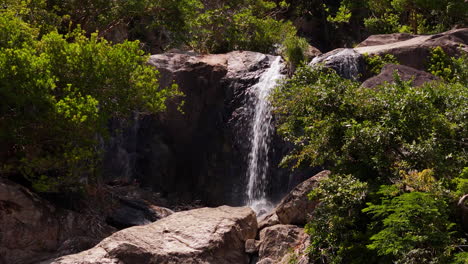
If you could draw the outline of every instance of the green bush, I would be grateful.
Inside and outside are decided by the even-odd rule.
[[[462,52],[462,56],[458,57],[459,58],[448,56],[441,47],[437,47],[432,49],[429,60],[428,71],[434,75],[440,77],[444,80],[448,82],[459,82],[464,84],[468,84],[468,55]]]
[[[379,75],[383,67],[387,64],[399,64],[398,61],[394,55],[390,54],[385,54],[383,57],[378,55],[370,55],[366,53],[366,54],[363,55],[366,65],[367,69],[372,75]]]
[[[294,71],[295,68],[302,63],[304,63],[306,59],[305,55],[307,50],[309,46],[308,42],[303,38],[298,37],[294,35],[289,35],[282,43],[282,48],[281,53],[292,69]]]
[[[325,166],[341,173],[352,174],[361,178],[366,178],[398,176],[400,170],[408,171],[413,169],[421,171],[427,168],[433,168],[436,174],[442,177],[459,174],[468,160],[465,150],[467,128],[468,90],[466,86],[460,83],[448,84],[432,83],[417,88],[396,78],[396,83],[376,90],[364,88],[357,83],[341,78],[335,73],[330,71],[321,72],[305,67],[298,69],[295,75],[277,88],[273,94],[273,105],[278,116],[278,131],[285,139],[294,144],[295,148],[284,158],[283,163],[295,166]]]
[[[112,117],[125,119],[133,111],[153,113],[165,110],[165,100],[179,94],[176,87],[159,88],[157,79],[158,73],[151,66],[146,65],[147,57],[140,49],[138,42],[129,42],[113,45],[93,34],[88,39],[79,30],[64,36],[53,31],[38,38],[33,27],[10,13],[4,13],[0,20],[0,33],[9,35],[5,42],[0,42],[0,95],[2,102],[0,109],[1,122],[0,131],[0,159],[2,166],[0,170],[1,175],[20,176],[27,178],[38,191],[56,191],[76,190],[82,182],[96,180],[100,154],[98,146],[99,135],[104,135],[108,120]]]

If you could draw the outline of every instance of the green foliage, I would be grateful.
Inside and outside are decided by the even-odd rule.
[[[452,264],[468,264],[468,252],[463,252],[456,254],[454,260]]]
[[[366,63],[367,69],[372,73],[370,74],[376,75],[380,74],[381,71],[383,67],[387,64],[399,64],[398,61],[394,55],[390,54],[385,54],[383,57],[378,55],[368,55],[367,53],[363,56]]]
[[[440,32],[450,29],[453,25],[466,23],[467,12],[466,3],[462,4],[464,0],[375,0],[368,0],[371,15],[364,19],[366,27],[370,32],[375,34],[382,33],[407,32],[411,31],[412,33],[417,34]],[[461,9],[455,10],[457,8]]]
[[[409,33],[409,29],[405,26],[400,24],[399,19],[399,15],[394,13],[390,10],[386,10],[388,11],[384,13],[379,17],[371,16],[373,17],[364,18],[364,24],[367,30],[372,34],[388,34],[397,32],[404,33]]]
[[[42,34],[44,34],[54,30],[61,22],[61,18],[55,13],[53,9],[49,8],[48,4],[48,0],[0,0],[0,14],[2,15],[6,13],[10,13],[7,16],[13,15],[15,18],[19,18],[23,20],[30,25],[35,28]]]
[[[437,47],[431,50],[431,54],[429,59],[428,70],[432,74],[442,78],[443,79],[448,82],[459,82],[464,84],[468,84],[468,55],[462,52],[462,56],[457,58],[453,57],[447,55],[441,47]]]
[[[99,165],[98,134],[104,135],[108,118],[127,118],[132,110],[153,113],[165,110],[165,100],[179,94],[175,87],[158,88],[157,73],[152,67],[145,64],[147,58],[140,49],[138,42],[125,42],[121,44],[113,45],[93,34],[88,39],[79,30],[64,36],[55,32],[48,33],[39,38],[34,27],[18,18],[12,12],[5,12],[0,19],[0,32],[9,36],[0,46],[0,95],[2,102],[0,109],[0,142],[2,146],[0,153],[1,166],[0,171],[3,175],[20,175],[30,180],[38,191],[53,191],[76,190],[80,182],[93,180]]]
[[[112,38],[112,32],[118,29],[128,33],[128,38],[141,39],[147,44],[149,49],[158,51],[173,47],[187,46],[195,51],[205,53],[217,53],[235,50],[250,50],[264,52],[272,52],[275,44],[281,44],[290,34],[295,35],[296,31],[291,22],[284,22],[275,18],[275,15],[288,7],[284,1],[279,2],[264,0],[231,0],[222,2],[210,0],[163,0],[159,1],[145,0],[118,0],[110,2],[106,0],[88,0],[84,1],[66,0],[56,2],[61,16],[69,15],[74,24],[79,24],[88,32],[98,31],[100,36],[107,36]]]
[[[465,167],[460,175],[454,179],[453,180],[453,184],[454,182],[456,186],[455,189],[455,195],[456,197],[460,197],[466,194],[468,194],[468,167]]]
[[[305,54],[309,46],[308,42],[303,38],[298,37],[290,35],[283,41],[282,46],[281,54],[293,69],[305,61]]]
[[[335,16],[329,15],[328,14],[327,20],[328,22],[335,23],[349,23],[352,14],[349,7],[347,6],[345,1],[343,1],[341,5],[339,7],[337,12],[336,12]],[[330,8],[325,8],[325,11],[330,12],[329,9]]]
[[[361,244],[357,243],[362,237],[360,222],[360,210],[362,209],[367,190],[367,184],[360,181],[350,175],[332,175],[327,179],[321,180],[318,187],[313,190],[309,195],[310,200],[321,200],[312,214],[313,221],[309,222],[306,227],[306,232],[311,236],[311,244],[309,248],[310,256],[313,263],[359,263],[359,260],[364,261],[364,256],[363,251],[367,251]]]
[[[234,50],[249,50],[263,52],[272,52],[277,45],[290,38],[296,34],[296,30],[291,22],[285,22],[275,19],[273,14],[280,11],[285,6],[277,5],[273,1],[253,0],[230,0],[219,6],[212,6],[196,17],[190,29],[191,39],[189,43],[190,47],[197,51],[215,53],[224,52]]]
[[[340,78],[336,73],[328,71],[322,72],[304,67],[298,69],[295,75],[277,88],[273,94],[273,104],[278,115],[278,132],[288,141],[294,144],[294,150],[284,158],[283,163],[295,166],[326,166],[340,172],[354,175],[362,178],[399,176],[399,171],[420,170],[433,167],[435,173],[442,177],[458,174],[468,161],[465,151],[467,129],[468,87],[460,83],[448,84],[431,83],[419,88],[412,87],[409,83],[396,79],[396,83],[379,89],[367,89],[354,82]]]
[[[381,230],[370,238],[372,243],[367,246],[370,250],[376,250],[379,255],[390,257],[393,263],[446,263],[447,254],[450,254],[450,246],[453,242],[453,234],[452,229],[454,224],[449,221],[448,216],[448,204],[440,197],[430,193],[418,192],[411,192],[395,196],[384,196],[379,205],[369,203],[367,208],[362,211],[372,214],[375,219],[379,219],[381,226]]]

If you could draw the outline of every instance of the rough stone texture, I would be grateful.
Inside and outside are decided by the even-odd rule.
[[[306,50],[305,53],[305,57],[309,59],[312,59],[323,54],[322,53],[320,50],[313,46],[309,45]]]
[[[145,187],[149,187],[171,201],[179,200],[183,202],[201,200],[205,205],[215,206],[223,204],[238,205],[244,204],[248,153],[250,149],[249,142],[250,123],[253,113],[250,107],[252,103],[249,99],[250,89],[270,65],[275,57],[254,52],[237,52],[225,54],[207,55],[198,55],[194,53],[165,53],[151,56],[149,63],[159,69],[161,86],[166,86],[175,81],[186,96],[169,103],[167,112],[153,116],[140,116],[135,118],[135,122],[120,134],[116,132],[106,149],[104,173],[107,179],[123,178],[129,181],[135,180]],[[286,192],[304,180],[306,173],[300,172],[290,175],[287,170],[277,168],[282,156],[291,148],[274,134],[270,154],[270,186],[267,187],[268,195],[273,202],[279,201]],[[184,99],[183,113],[177,110],[176,103]],[[111,125],[111,131],[118,131],[123,126],[116,123]]]
[[[329,176],[331,172],[326,170],[319,173],[305,181],[297,186],[288,194],[287,194],[274,210],[278,218],[280,223],[284,224],[305,225],[308,221],[308,216],[314,209],[319,201],[310,201],[307,196],[310,191],[315,187],[319,181]]]
[[[17,264],[37,263],[37,261],[55,256],[61,252],[69,253],[81,251],[89,248],[93,246],[101,239],[111,233],[113,229],[100,222],[88,218],[68,210],[58,210],[49,203],[20,185],[14,183],[0,177],[0,263]],[[73,238],[77,241],[72,242]]]
[[[365,70],[365,62],[363,56],[359,53],[352,49],[347,49],[339,48],[341,49],[336,49],[319,56],[313,59],[309,65],[313,67],[314,65],[321,64],[325,67],[334,69],[341,77],[349,79],[358,80],[360,76]]]
[[[254,239],[247,239],[245,245],[245,252],[251,254],[257,253],[259,250],[260,245],[260,241],[258,241]]]
[[[266,259],[270,259],[274,261],[273,263],[287,263],[291,256],[292,251],[297,254],[302,251],[307,247],[309,239],[308,235],[304,233],[304,229],[293,225],[275,225],[261,230],[260,234],[260,238],[259,261],[266,261]]]
[[[371,36],[357,46],[354,50],[362,54],[366,53],[379,55],[390,54],[394,55],[402,65],[409,66],[419,70],[425,70],[427,64],[427,60],[431,49],[440,45],[448,55],[453,56],[462,52],[468,52],[468,28],[463,28],[461,29],[456,29],[442,33],[433,35],[425,35],[395,34],[375,35]]]
[[[436,81],[440,79],[433,75],[423,71],[417,70],[408,66],[391,64],[386,64],[382,69],[380,74],[369,79],[365,81],[361,86],[369,88],[374,88],[385,83],[393,83],[394,79],[393,75],[395,71],[397,71],[401,79],[405,81],[412,80],[413,86],[420,86],[427,82]]]
[[[265,215],[260,217],[258,220],[258,224],[259,230],[262,230],[263,228],[275,225],[280,224],[280,222],[277,215],[275,210],[274,210],[268,214]]]
[[[119,228],[125,228],[138,225],[145,225],[171,215],[173,211],[167,208],[157,206],[149,204],[147,201],[138,199],[131,199],[119,198],[121,205],[112,211],[107,218],[106,221],[113,226]]]
[[[249,208],[239,208],[223,206],[215,208],[204,208],[175,213],[149,225],[132,227],[120,231],[105,239],[92,249],[76,254],[43,263],[64,264],[72,264],[114,263],[124,264],[137,263],[141,264],[152,263],[165,263],[170,264],[183,263],[187,264],[218,263],[230,263],[237,264],[248,263],[248,258],[244,246],[246,240],[254,238],[257,231],[257,225],[255,213]]]

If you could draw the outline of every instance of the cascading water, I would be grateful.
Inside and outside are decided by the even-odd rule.
[[[269,164],[268,155],[270,146],[271,136],[274,128],[272,122],[272,116],[270,104],[268,100],[269,95],[279,79],[282,78],[281,71],[282,66],[280,57],[277,57],[271,64],[269,69],[262,75],[258,83],[252,87],[253,101],[252,107],[255,107],[254,115],[251,126],[250,141],[251,148],[248,158],[248,163],[247,176],[248,180],[247,191],[247,205],[251,207],[258,214],[262,214],[272,209],[273,205],[268,200],[266,196],[267,174]]]

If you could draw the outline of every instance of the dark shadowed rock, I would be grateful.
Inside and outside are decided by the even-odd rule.
[[[326,170],[319,173],[305,181],[297,186],[288,194],[287,194],[274,210],[277,216],[280,223],[284,224],[305,225],[308,221],[308,216],[315,208],[318,202],[319,201],[310,201],[308,198],[308,193],[314,189],[317,185],[319,181],[329,176],[331,172]]]
[[[442,47],[449,56],[454,56],[463,52],[468,52],[468,28],[464,28],[460,29],[456,29],[442,33],[433,35],[425,35],[395,34],[375,35],[371,36],[356,47],[354,50],[362,54],[367,53],[371,55],[380,55],[391,54],[395,56],[401,64],[412,67],[419,70],[423,70],[427,67],[428,57],[432,49],[438,46]]]
[[[276,264],[281,263],[287,264],[292,256],[292,254],[299,254],[305,251],[309,243],[309,236],[304,233],[304,229],[293,225],[276,225],[263,229],[260,233],[259,262],[264,261],[267,263],[272,259]],[[302,262],[300,263],[305,263],[306,256],[298,256]]]
[[[20,185],[14,183],[4,179],[0,178],[0,263],[17,264],[37,263],[38,261],[62,254],[73,253],[87,249],[93,246],[104,237],[110,234],[113,230],[104,223],[90,217],[78,214],[67,210],[57,209],[49,203]]]
[[[225,54],[203,55],[188,52],[168,53],[150,56],[149,63],[159,70],[161,87],[176,82],[185,96],[169,103],[167,111],[158,115],[140,116],[128,127],[111,124],[111,130],[115,131],[110,144],[106,148],[104,172],[106,179],[122,178],[140,183],[144,187],[149,187],[171,201],[181,200],[181,204],[199,199],[204,204],[215,206],[223,204],[238,205],[244,204],[246,183],[247,160],[250,149],[249,139],[250,127],[253,114],[253,103],[250,99],[251,89],[276,57],[254,52],[238,51]],[[287,191],[305,178],[300,172],[290,176],[288,170],[276,168],[284,154],[288,152],[290,147],[279,136],[273,135],[272,148],[269,153],[270,157],[268,196],[272,202],[279,201]],[[179,111],[177,103],[184,99],[183,113]]]
[[[408,66],[391,64],[386,64],[382,69],[380,74],[369,79],[365,81],[361,86],[369,88],[374,88],[385,83],[394,83],[394,72],[397,72],[401,79],[401,80],[406,81],[412,80],[412,85],[417,87],[427,82],[436,81],[441,79],[433,75],[423,71],[417,70]]]
[[[109,215],[106,220],[109,224],[120,229],[138,225],[145,225],[171,215],[173,211],[169,209],[149,204],[147,201],[138,199],[132,199],[120,198],[120,206],[112,211]]]
[[[238,208],[224,206],[215,208],[204,208],[175,213],[154,223],[143,226],[137,226],[122,230],[105,239],[92,249],[76,254],[43,263],[66,264],[118,263],[123,264],[137,263],[141,264],[152,263],[184,263],[188,264],[203,263],[216,263],[237,264],[248,263],[248,257],[244,248],[246,240],[254,238],[257,231],[257,225],[255,213],[249,208]]]

